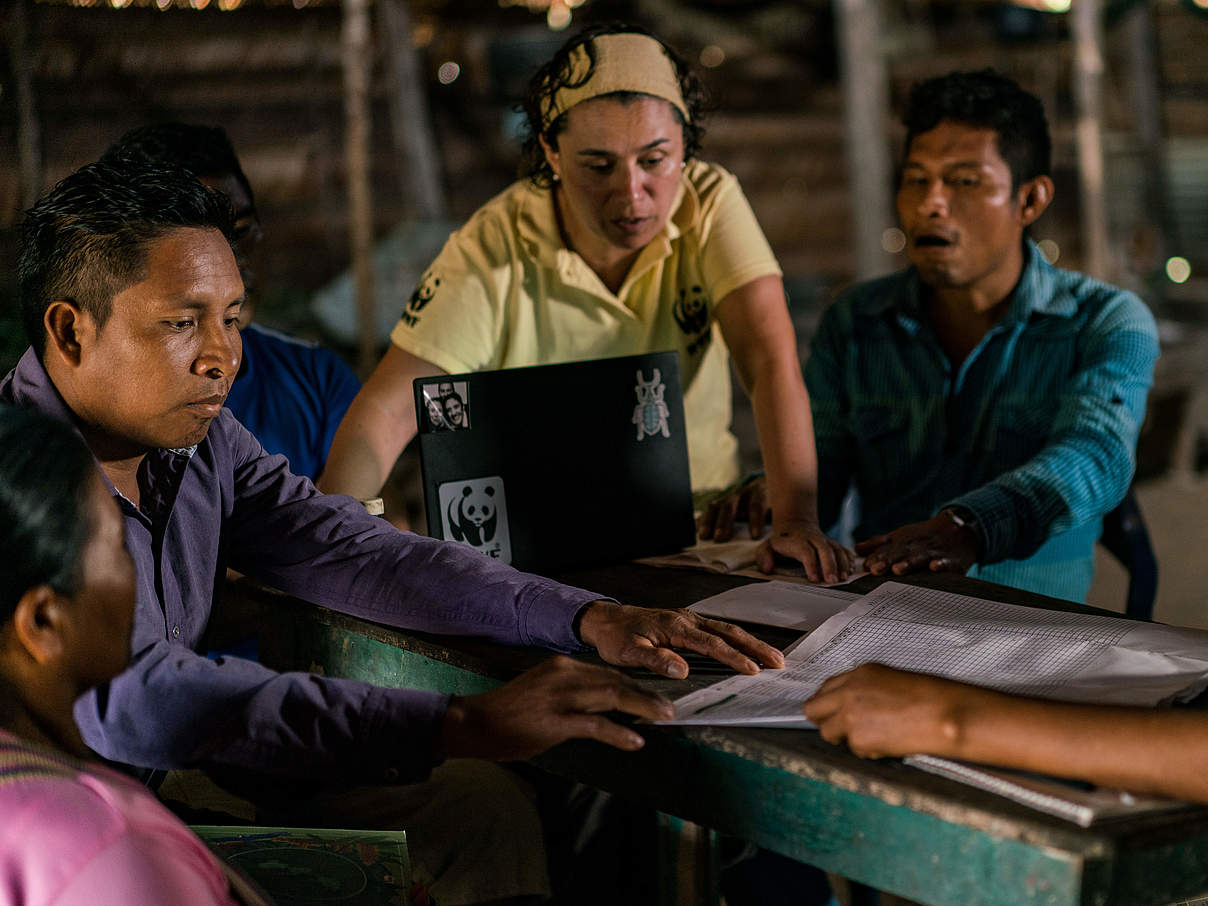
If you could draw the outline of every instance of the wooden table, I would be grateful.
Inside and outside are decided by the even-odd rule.
[[[866,761],[823,741],[816,731],[695,728],[647,728],[647,747],[629,756],[590,741],[563,744],[537,760],[543,768],[649,804],[659,810],[741,838],[824,869],[933,906],[991,906],[1113,904],[1132,906],[1167,903],[1208,890],[1208,808],[1108,822],[1086,830],[990,794],[907,767],[897,760]],[[490,688],[546,657],[547,652],[397,630],[349,617],[265,591],[244,587],[241,593],[260,602],[272,629],[261,633],[262,659],[279,668],[306,669],[388,685],[469,694]],[[679,607],[751,579],[630,565],[567,573],[559,578],[632,603]],[[1047,598],[956,576],[923,576],[913,582],[1028,605],[1079,609]],[[720,678],[693,660],[693,676],[679,682],[639,673],[645,681],[672,697]],[[750,627],[773,644],[786,645],[796,635],[787,631]],[[866,576],[851,587],[866,592],[880,581]]]

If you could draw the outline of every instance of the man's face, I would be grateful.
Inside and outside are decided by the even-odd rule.
[[[936,289],[975,288],[981,283],[998,284],[1008,268],[1022,268],[1022,230],[1036,217],[1024,214],[1028,183],[1013,191],[1011,171],[999,153],[996,132],[944,120],[932,130],[914,137],[903,165],[896,201],[898,217],[907,238],[907,250],[924,283]]]
[[[218,176],[201,177],[200,181],[205,185],[223,192],[229,199],[235,213],[234,246],[241,277],[244,283],[246,293],[253,294],[257,287],[255,275],[251,262],[253,254],[264,237],[259,219],[248,193],[238,179],[232,173]],[[241,327],[250,321],[251,306],[247,305]]]
[[[461,427],[463,423],[464,411],[463,405],[458,398],[454,396],[447,399],[445,403],[445,415],[448,422],[455,427]]]
[[[80,352],[76,374],[72,375],[70,405],[91,431],[101,434],[123,455],[136,455],[152,448],[183,448],[200,442],[222,405],[240,365],[241,343],[237,325],[244,290],[232,250],[220,232],[211,229],[179,228],[153,241],[147,249],[146,278],[115,295],[109,319],[99,331],[87,313],[79,313]]]

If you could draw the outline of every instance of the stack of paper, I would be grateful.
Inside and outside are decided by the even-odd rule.
[[[730,678],[676,700],[676,717],[663,723],[809,727],[801,706],[828,677],[870,662],[937,675],[1004,691],[1051,699],[1125,705],[1154,705],[1177,698],[1190,698],[1208,686],[1208,632],[1076,612],[1068,613],[1011,605],[890,582],[845,608],[786,652],[786,668]]]

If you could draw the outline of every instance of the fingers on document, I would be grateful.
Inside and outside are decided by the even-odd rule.
[[[617,671],[607,668],[573,662],[574,666],[561,668],[561,687],[558,694],[558,717],[562,738],[592,738],[625,750],[639,749],[644,743],[640,734],[605,717],[605,712],[617,712],[651,720],[669,719],[675,713],[672,704],[660,695],[641,686]]]
[[[701,618],[699,629],[694,630],[694,638],[699,644],[689,645],[695,650],[709,655],[743,673],[758,673],[760,665],[778,669],[784,666],[784,655],[773,646],[761,641],[739,627],[727,622]]]

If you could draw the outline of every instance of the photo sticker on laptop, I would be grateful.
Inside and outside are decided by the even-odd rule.
[[[446,381],[425,384],[421,387],[423,406],[422,421],[423,431],[428,432],[446,431],[468,429],[470,425],[469,401],[467,383],[463,381]]]
[[[510,564],[512,557],[503,480],[498,475],[482,478],[453,481],[440,484],[438,490],[444,540],[467,544],[482,553]]]

